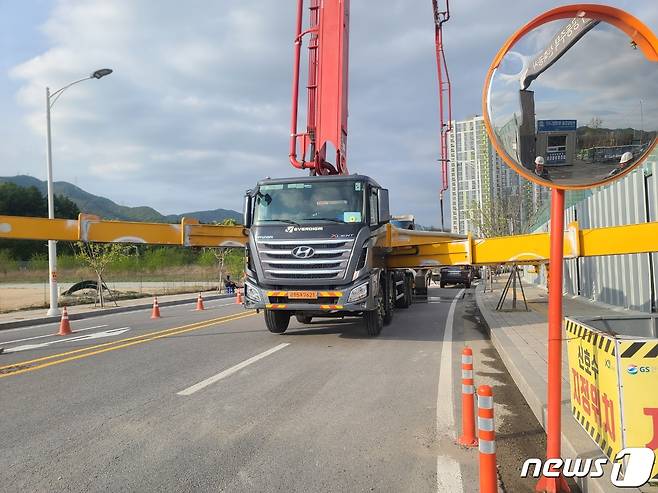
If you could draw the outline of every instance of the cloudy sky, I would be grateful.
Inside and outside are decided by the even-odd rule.
[[[88,81],[69,90],[53,109],[54,179],[64,180],[128,206],[149,205],[166,214],[218,207],[240,209],[242,192],[264,176],[281,177],[301,174],[287,163],[295,0],[83,0],[0,0],[0,176],[28,174],[45,180],[44,86],[56,88],[104,66],[116,71],[105,79]],[[350,62],[350,106],[348,160],[349,171],[371,175],[391,190],[393,213],[414,213],[422,224],[439,224],[438,112],[431,0],[352,0]],[[445,28],[446,50],[453,86],[453,115],[458,119],[480,114],[481,87],[490,60],[511,31],[541,12],[559,4],[548,0],[452,0],[452,18]],[[658,3],[653,0],[619,0],[605,2],[629,10],[658,32]]]

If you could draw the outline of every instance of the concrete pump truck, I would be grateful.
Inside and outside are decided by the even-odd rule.
[[[348,69],[349,0],[309,0],[310,21],[308,29],[303,29],[304,0],[298,0],[296,31],[294,46],[293,94],[289,159],[294,168],[310,171],[309,176],[262,180],[244,196],[244,224],[249,231],[246,253],[245,308],[263,310],[267,328],[274,333],[285,332],[293,315],[301,323],[310,323],[313,317],[362,317],[368,335],[375,336],[392,320],[394,308],[407,308],[412,303],[414,292],[426,294],[428,272],[386,268],[386,256],[390,253],[385,238],[390,217],[388,191],[368,176],[348,173],[346,161]],[[299,83],[302,39],[308,35],[307,130],[298,132]],[[335,154],[334,164],[326,160]]]

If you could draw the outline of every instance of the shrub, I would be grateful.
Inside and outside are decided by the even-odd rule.
[[[48,270],[48,255],[43,253],[36,253],[31,256],[28,269],[33,270]]]
[[[13,257],[10,250],[2,249],[0,252],[0,270],[4,275],[8,272],[18,270],[18,263]]]

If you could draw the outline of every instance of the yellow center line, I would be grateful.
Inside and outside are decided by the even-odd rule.
[[[0,370],[18,365],[30,364],[55,358],[62,356],[83,352],[88,350],[107,346],[129,341],[148,337],[169,332],[199,326],[222,321],[233,317],[239,314],[235,314],[233,315],[229,315],[182,326],[165,329],[140,335],[108,342],[96,345],[89,346],[79,349],[25,361],[4,366],[0,366]]]
[[[222,317],[192,324],[163,330],[97,345],[91,346],[76,350],[57,354],[37,359],[19,362],[1,367],[0,370],[8,368],[17,367],[40,362],[71,355],[75,355],[68,357],[11,372],[0,374],[0,378],[16,375],[66,362],[84,358],[95,355],[163,338],[209,327],[213,325],[219,324],[250,317],[256,314],[253,310],[244,314],[240,314]]]

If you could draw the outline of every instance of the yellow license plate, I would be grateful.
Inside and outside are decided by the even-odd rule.
[[[313,291],[290,291],[287,295],[289,299],[317,299],[318,297],[318,293]]]

